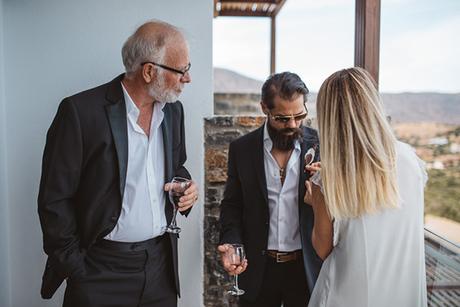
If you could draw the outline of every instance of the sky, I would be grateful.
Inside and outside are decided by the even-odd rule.
[[[460,0],[381,0],[380,87],[381,92],[429,92],[460,93],[460,4]],[[316,92],[324,79],[337,70],[354,66],[354,30],[355,0],[287,0],[277,18],[277,71],[291,71],[299,74],[311,91]],[[270,63],[270,18],[218,17],[213,20],[213,62],[215,67],[227,68],[247,76],[264,81],[269,74]]]

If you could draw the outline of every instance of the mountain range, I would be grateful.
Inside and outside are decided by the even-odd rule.
[[[451,94],[445,93],[423,92],[411,93],[413,92],[405,92],[403,93],[381,93],[382,100],[384,104],[387,114],[396,122],[433,122],[447,124],[460,125],[460,93]],[[219,68],[214,68],[214,93],[260,93],[263,82],[240,74],[231,70]],[[311,93],[308,98],[309,102],[308,104],[310,109],[314,108],[316,97],[316,93]],[[311,110],[314,115],[316,110]]]

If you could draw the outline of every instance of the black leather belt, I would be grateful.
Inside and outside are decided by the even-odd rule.
[[[150,249],[154,248],[165,239],[167,235],[165,233],[164,235],[143,241],[137,242],[121,242],[108,240],[104,239],[99,241],[94,245],[108,250],[126,252],[137,251],[141,251]]]
[[[275,259],[277,263],[282,263],[297,260],[302,258],[302,252],[301,250],[297,250],[292,252],[282,252],[274,250],[267,250],[267,255],[270,257]]]

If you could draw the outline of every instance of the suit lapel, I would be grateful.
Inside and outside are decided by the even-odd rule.
[[[299,168],[300,166],[299,174],[298,195],[298,200],[300,208],[301,208],[305,205],[303,201],[305,193],[306,188],[305,187],[306,174],[304,170],[305,165],[305,161],[304,157],[309,147],[309,145],[305,138],[301,144],[301,150]]]
[[[263,140],[264,126],[259,128],[259,129],[256,135],[254,155],[254,161],[255,169],[261,190],[264,196],[265,203],[268,204],[268,196],[266,178],[264,160],[264,147]]]
[[[163,138],[164,155],[165,167],[165,172],[164,177],[165,183],[170,182],[174,176],[173,172],[172,157],[172,146],[171,123],[171,112],[169,112],[169,106],[167,103],[163,109],[164,113],[164,117],[161,126]],[[168,224],[170,223],[173,214],[172,205],[166,199],[165,211],[166,219]],[[165,196],[168,198],[168,195]]]
[[[114,143],[115,145],[118,161],[120,184],[119,184],[121,199],[123,199],[124,190],[126,181],[128,154],[127,116],[124,98],[121,86],[121,81],[124,75],[121,75],[114,79],[107,93],[107,99],[113,104],[106,105],[105,109],[109,121]]]
[[[306,206],[303,201],[306,189],[305,186],[305,182],[307,178],[307,174],[304,172],[305,162],[304,157],[308,149],[312,148],[314,145],[318,145],[318,141],[317,137],[309,132],[309,130],[303,127],[304,136],[303,137],[303,141],[301,144],[301,148],[299,177],[298,196],[300,210],[301,209]],[[318,161],[319,157],[319,149],[315,152],[314,162]]]
[[[305,193],[305,181],[308,175],[304,172],[305,162],[304,156],[308,149],[319,143],[316,133],[312,130],[303,127],[304,134],[303,141],[301,145],[301,157],[300,166],[298,204],[299,202],[299,217],[300,231],[302,243],[303,256],[304,266],[307,282],[310,292],[312,291],[321,267],[321,259],[317,256],[312,244],[311,239],[314,220],[314,216],[313,211],[310,205],[304,203],[303,201]],[[319,157],[319,146],[313,161],[318,161]]]
[[[173,177],[172,160],[171,162],[172,156],[172,145],[171,124],[171,120],[170,116],[169,107],[167,103],[163,109],[164,113],[164,117],[161,126],[163,138],[164,153],[165,167],[165,182],[170,182]]]

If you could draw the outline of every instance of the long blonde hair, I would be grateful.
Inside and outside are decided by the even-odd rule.
[[[396,161],[395,145],[396,139],[384,113],[378,92],[371,76],[363,69],[355,67],[336,72],[326,79],[320,88],[317,99],[317,112],[321,150],[321,174],[325,199],[329,213],[334,218],[338,219],[359,217],[365,214],[374,213],[386,208],[398,208],[399,200],[396,175]]]

